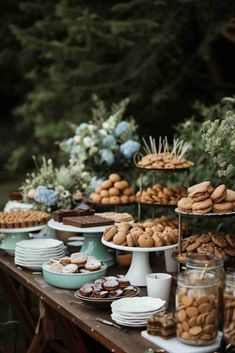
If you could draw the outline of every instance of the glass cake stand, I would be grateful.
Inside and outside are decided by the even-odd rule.
[[[117,250],[128,251],[133,253],[132,260],[130,267],[126,275],[132,285],[139,286],[146,286],[146,275],[152,272],[149,261],[149,252],[156,252],[168,250],[172,249],[178,246],[178,243],[171,245],[159,247],[150,247],[146,248],[140,247],[133,247],[117,245],[112,242],[107,241],[106,242],[102,236],[102,243],[106,246]]]
[[[64,225],[63,223],[57,222],[52,219],[48,221],[48,225],[51,229],[69,232],[83,234],[84,236],[84,242],[82,247],[80,251],[85,254],[93,256],[107,264],[107,266],[111,266],[115,263],[113,255],[108,252],[106,247],[101,243],[101,238],[103,233],[107,226],[92,227],[84,228],[76,227],[68,225]]]
[[[47,225],[45,223],[44,225],[40,225],[31,227],[19,228],[0,228],[0,233],[3,233],[3,237],[2,237],[0,245],[0,249],[1,249],[8,253],[9,255],[14,256],[16,243],[22,240],[26,240],[31,238],[30,237],[29,233],[31,232],[38,231],[42,229]]]

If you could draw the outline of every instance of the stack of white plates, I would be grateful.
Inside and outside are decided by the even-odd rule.
[[[55,239],[33,239],[31,240],[25,240],[21,241],[16,244],[15,255],[15,264],[32,270],[41,270],[42,264],[52,258],[58,258],[64,256],[64,246],[63,242]]]
[[[121,325],[132,327],[140,327],[147,326],[147,322],[149,317],[154,314],[165,310],[165,301],[158,298],[144,297],[134,297],[132,298],[125,298],[115,301],[111,304],[112,312],[111,316],[113,320],[117,323]]]

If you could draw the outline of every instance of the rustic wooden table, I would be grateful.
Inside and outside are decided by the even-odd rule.
[[[107,326],[96,321],[97,316],[103,319],[111,320],[109,309],[95,308],[82,303],[77,304],[70,302],[76,300],[73,290],[64,290],[53,287],[45,283],[42,274],[33,273],[29,271],[19,268],[14,265],[13,258],[3,252],[0,252],[0,283],[3,289],[6,299],[12,307],[15,313],[19,318],[30,343],[26,353],[56,352],[67,353],[111,352],[118,353],[143,353],[149,348],[153,348],[158,352],[163,352],[140,336],[141,329],[130,329],[125,333],[114,327]],[[35,320],[31,311],[29,293],[32,293],[38,297],[40,316]],[[109,273],[117,273],[117,268],[113,267]],[[143,289],[142,294],[145,294]]]

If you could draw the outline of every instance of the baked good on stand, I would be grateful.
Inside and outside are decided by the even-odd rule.
[[[181,169],[185,169],[191,167],[193,163],[185,159],[184,156],[189,148],[189,144],[174,138],[172,148],[169,147],[167,137],[159,137],[158,142],[150,136],[148,143],[143,137],[144,146],[143,148],[146,155],[141,155],[141,159],[139,161],[135,161],[137,167],[144,169],[173,170]]]
[[[178,206],[179,210],[185,213],[192,213],[201,215],[209,213],[225,213],[234,211],[235,207],[235,192],[229,189],[227,190],[225,185],[222,184],[214,188],[210,181],[205,181],[198,184],[192,186],[188,188],[188,192],[187,197],[184,197],[178,201]]]
[[[90,201],[96,204],[112,205],[132,203],[136,201],[135,191],[130,187],[128,181],[124,180],[117,174],[111,174],[108,179],[104,180],[97,188],[96,186],[95,192],[90,195],[89,198]]]
[[[192,253],[207,254],[214,254],[222,257],[225,262],[235,257],[235,237],[229,234],[225,235],[220,235],[210,232],[203,234],[197,234],[187,237],[182,240],[181,247],[181,254],[178,248],[173,249],[173,254],[175,254],[180,263],[184,263],[188,255]]]
[[[168,226],[164,226],[160,224],[155,223],[154,220],[148,220],[148,221],[130,224],[128,223],[124,223],[107,227],[104,233],[104,240],[112,242],[117,245],[133,247],[143,247],[141,248],[150,247],[160,247],[177,243],[178,239],[178,231],[176,228],[172,228]]]
[[[164,186],[160,184],[156,184],[151,187],[147,188],[146,190],[138,191],[136,195],[137,201],[141,203],[155,204],[164,205],[177,205],[177,202],[183,197],[187,195],[187,189],[182,187],[170,187]]]
[[[158,336],[163,337],[161,338],[168,339],[176,336],[176,318],[174,313],[170,312],[166,313],[160,313],[152,315],[148,320],[147,327],[147,333],[151,335]]]
[[[55,221],[59,222],[63,222],[63,219],[66,217],[71,217],[82,216],[93,215],[95,212],[96,211],[90,208],[77,208],[75,209],[70,210],[66,209],[59,209],[55,211],[52,213],[52,217]]]
[[[39,211],[33,211],[29,210],[31,211],[9,211],[5,212],[5,211],[0,212],[0,228],[23,228],[32,227],[40,225],[46,224],[49,218],[49,214],[45,212]]]

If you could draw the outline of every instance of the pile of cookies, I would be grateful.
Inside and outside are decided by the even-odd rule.
[[[160,313],[152,315],[148,320],[147,327],[147,333],[151,335],[159,336],[165,339],[168,339],[172,337],[175,337],[176,333],[176,321],[175,314],[171,312],[167,312],[169,313]]]
[[[124,297],[133,296],[137,293],[137,289],[135,287],[131,286],[129,280],[125,276],[121,275],[116,275],[118,276],[113,276],[103,277],[94,281],[94,282],[84,284],[78,291],[81,296],[85,297],[101,299],[104,298],[111,298],[115,299],[119,297]]]
[[[138,167],[146,169],[182,169],[191,167],[193,164],[192,162],[188,161],[184,158],[174,154],[170,152],[161,152],[163,153],[153,154],[149,154],[143,157],[142,158],[137,164]]]
[[[217,335],[218,332],[216,315],[217,311],[217,288],[215,287],[202,289],[198,290],[198,286],[194,289],[190,288],[180,288],[176,296],[177,310],[177,337],[186,344],[195,345],[206,345],[213,341]]]
[[[178,205],[179,210],[186,213],[204,214],[212,212],[215,213],[224,213],[233,211],[235,208],[235,191],[226,188],[225,184],[222,184],[215,188],[212,185],[210,181],[204,181],[204,182],[194,185],[188,188],[188,196],[183,198],[179,200]]]
[[[90,201],[99,204],[109,204],[113,205],[118,204],[125,204],[135,202],[136,198],[134,190],[129,186],[128,182],[124,180],[117,174],[111,174],[108,179],[103,181],[97,188],[96,186],[95,192],[89,196]]]
[[[179,224],[178,219],[165,216],[161,216],[161,217],[149,220],[152,221],[156,224],[155,225],[159,224],[164,226],[165,227],[170,227],[174,229],[178,229],[179,228]],[[183,222],[182,223],[182,230],[184,234],[187,234],[188,232],[189,227],[187,223]]]
[[[227,287],[224,293],[224,312],[225,310],[224,317],[224,333],[226,338],[230,344],[234,346],[235,344],[235,320],[234,322],[235,315],[235,293],[233,288],[231,287],[229,288]]]
[[[131,224],[127,223],[120,223],[119,225],[115,225],[107,227],[104,233],[104,240],[112,242],[117,245],[133,247],[159,247],[173,244],[177,243],[178,239],[178,230],[167,226],[166,227],[160,224],[156,224],[153,219],[142,223],[135,223]]]
[[[136,195],[137,199],[138,202],[143,203],[153,204],[168,205],[177,205],[178,201],[183,197],[187,195],[187,191],[185,188],[181,187],[168,187],[158,184],[156,184],[153,186],[146,189],[148,190],[138,191]]]
[[[54,272],[67,274],[70,273],[84,273],[96,271],[100,269],[102,265],[101,261],[97,260],[94,256],[88,256],[82,253],[74,253],[70,255],[72,256],[66,256],[59,259],[50,259],[47,264],[47,269],[50,271]]]
[[[0,228],[24,228],[36,226],[46,224],[50,215],[45,212],[39,211],[10,211],[6,212],[2,211],[1,213],[0,211]]]
[[[184,239],[183,240],[181,246],[181,252],[179,255],[179,248],[174,248],[173,253],[177,254],[178,261],[184,263],[188,255],[192,253],[207,254],[214,254],[222,257],[224,261],[228,261],[229,258],[235,256],[235,237],[229,234],[225,235],[221,235],[210,233],[205,234],[201,234],[193,235]]]

